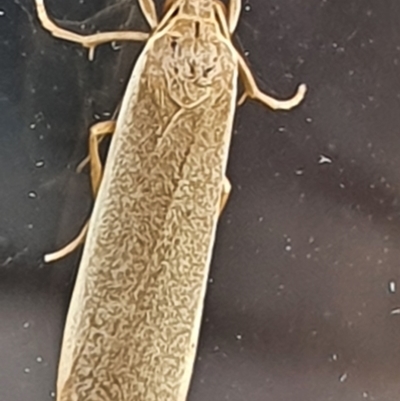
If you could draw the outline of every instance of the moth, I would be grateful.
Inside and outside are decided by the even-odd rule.
[[[166,0],[160,21],[153,0],[139,0],[140,7],[151,29],[150,33],[142,32],[108,32],[85,36],[65,30],[53,23],[46,11],[43,0],[36,0],[37,12],[43,27],[55,37],[78,43],[89,49],[91,59],[97,45],[105,42],[126,40],[145,41],[144,47],[135,65],[124,95],[117,119],[98,123],[90,129],[89,154],[93,192],[96,198],[90,221],[75,240],[60,251],[46,256],[48,262],[69,254],[86,237],[85,244],[66,321],[58,370],[57,401],[182,401],[186,399],[191,379],[198,340],[207,280],[218,219],[227,201],[231,186],[225,175],[238,92],[238,78],[243,83],[244,91],[239,104],[249,97],[273,109],[290,109],[300,104],[306,92],[306,85],[300,85],[295,95],[289,100],[277,100],[260,91],[245,61],[233,45],[231,38],[239,19],[241,0],[230,0],[227,8],[218,0]],[[98,144],[107,135],[113,135],[104,169],[99,156]]]

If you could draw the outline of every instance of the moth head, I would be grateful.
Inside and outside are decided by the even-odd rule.
[[[215,78],[220,73],[219,56],[219,50],[215,43],[208,43],[197,39],[191,35],[178,35],[176,31],[172,34],[168,35],[169,49],[169,57],[164,60],[170,66],[170,70],[176,78],[183,81],[190,82],[199,86],[203,87],[212,85]]]

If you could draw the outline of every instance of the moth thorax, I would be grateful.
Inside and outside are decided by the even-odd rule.
[[[214,0],[186,0],[183,7],[185,13],[202,18],[210,18],[212,14],[212,1]]]

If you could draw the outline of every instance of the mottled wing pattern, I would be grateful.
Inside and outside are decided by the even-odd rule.
[[[109,159],[95,208],[67,320],[60,364],[58,387],[59,401],[161,401],[176,401],[186,394],[195,354],[205,289],[218,215],[218,208],[226,162],[236,96],[236,61],[228,45],[217,38],[206,38],[207,49],[190,50],[208,57],[215,55],[213,62],[218,64],[211,81],[212,85],[187,78],[179,63],[185,63],[185,52],[190,44],[183,38],[179,44],[167,34],[149,41],[137,64],[127,91],[132,95],[126,98],[112,143]],[[203,97],[202,102],[192,109],[184,107]]]

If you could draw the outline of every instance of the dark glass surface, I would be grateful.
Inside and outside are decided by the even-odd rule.
[[[261,87],[278,97],[289,97],[301,81],[307,84],[310,90],[303,105],[292,112],[272,112],[251,101],[237,110],[228,174],[234,189],[219,225],[197,359],[189,400],[272,401],[317,401],[398,400],[400,389],[400,262],[400,3],[396,0],[379,1],[357,0],[250,0],[244,4],[237,36]],[[88,214],[92,203],[87,171],[77,175],[75,168],[87,152],[87,126],[114,111],[141,45],[103,46],[96,51],[95,62],[89,62],[81,46],[54,39],[38,25],[31,0],[2,0],[0,8],[0,401],[46,401],[54,396],[57,363],[64,321],[80,255],[80,251],[55,264],[44,265],[42,254],[57,249],[76,235]],[[47,0],[48,9],[66,28],[89,32],[124,28],[147,29],[142,16],[130,2],[75,0]]]

